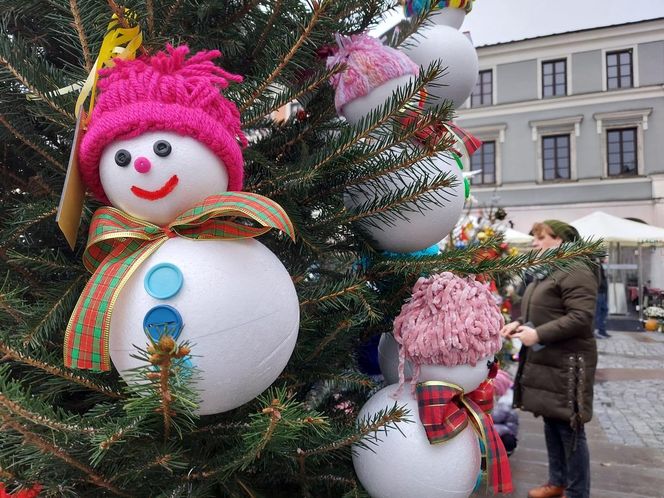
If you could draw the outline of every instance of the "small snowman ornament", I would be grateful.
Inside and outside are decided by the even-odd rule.
[[[386,174],[376,179],[348,188],[344,195],[344,205],[352,210],[414,185],[418,179],[428,178],[445,172],[452,181],[452,186],[438,189],[429,197],[436,198],[437,204],[429,201],[423,209],[411,203],[404,205],[400,214],[389,220],[372,217],[359,223],[361,227],[371,238],[377,249],[399,253],[408,253],[422,250],[442,240],[455,225],[462,211],[465,199],[465,187],[462,174],[455,160],[450,154],[440,153],[417,163],[409,168]],[[338,50],[326,63],[330,68],[343,63],[344,69],[330,79],[335,91],[335,105],[338,113],[355,126],[375,110],[386,104],[393,93],[418,75],[418,67],[407,56],[395,49],[385,46],[378,40],[364,34],[348,36],[337,36]],[[395,149],[389,153],[400,154],[399,150]],[[417,142],[413,142],[413,147],[421,147]]]
[[[188,47],[167,47],[166,52],[130,61],[116,60],[114,67],[100,72],[99,95],[79,149],[81,177],[94,196],[108,205],[94,214],[85,265],[96,270],[70,321],[65,341],[65,365],[102,371],[110,369],[109,357],[124,379],[130,381],[130,370],[145,364],[132,356],[149,342],[169,333],[179,343],[187,341],[192,349],[188,363],[198,369],[194,387],[200,392],[199,415],[226,412],[256,397],[273,383],[286,365],[295,346],[299,325],[299,302],[290,276],[275,254],[253,238],[274,226],[292,235],[292,225],[281,208],[265,197],[240,191],[243,181],[242,134],[238,109],[219,91],[242,79],[212,64],[219,51],[204,51],[187,58]],[[89,263],[101,249],[109,249],[101,262]],[[243,217],[258,223],[260,227],[233,221]],[[102,246],[111,235],[112,248]]]
[[[471,94],[477,80],[479,67],[477,54],[469,38],[459,31],[467,13],[472,9],[472,0],[405,0],[405,16],[417,15],[427,11],[431,3],[435,3],[435,9],[430,18],[432,24],[421,27],[402,49],[415,63],[424,68],[437,61],[441,61],[441,66],[444,71],[433,83],[427,86],[428,97],[426,106],[442,105],[443,101],[451,101],[455,109],[464,103]]]
[[[377,434],[378,443],[354,448],[353,463],[360,482],[373,498],[401,498],[407,496],[422,498],[468,498],[475,488],[481,471],[485,471],[494,492],[509,493],[512,489],[509,465],[504,448],[489,415],[484,411],[490,409],[493,401],[493,388],[487,377],[495,370],[494,355],[501,347],[500,329],[504,321],[486,285],[470,278],[461,278],[447,272],[419,279],[414,288],[411,300],[404,305],[394,324],[394,338],[399,345],[399,383],[390,385],[375,394],[361,409],[359,419],[367,419],[395,404],[406,407],[412,423],[400,423],[399,429]],[[405,362],[412,364],[411,390],[403,389]]]

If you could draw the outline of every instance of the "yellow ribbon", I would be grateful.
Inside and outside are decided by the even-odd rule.
[[[142,43],[142,34],[139,26],[128,28],[122,28],[118,16],[114,14],[109,24],[98,55],[93,68],[83,85],[75,106],[75,115],[78,117],[85,101],[90,96],[87,116],[90,116],[94,105],[96,93],[96,86],[99,69],[112,66],[112,59],[116,57],[127,60],[133,59]],[[135,17],[126,9],[127,17]]]

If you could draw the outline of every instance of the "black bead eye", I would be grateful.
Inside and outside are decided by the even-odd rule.
[[[169,142],[163,140],[159,140],[154,143],[153,148],[154,152],[157,156],[164,157],[168,156],[171,152],[172,148]]]
[[[115,161],[118,166],[125,167],[129,165],[131,161],[131,155],[127,150],[121,149],[116,152],[115,157]]]

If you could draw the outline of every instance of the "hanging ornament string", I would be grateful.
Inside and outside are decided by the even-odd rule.
[[[93,273],[75,307],[65,332],[64,349],[64,362],[66,367],[105,371],[110,370],[109,342],[111,317],[115,302],[124,285],[145,260],[170,238],[181,237],[196,240],[254,238],[274,228],[280,230],[293,240],[295,236],[294,228],[284,209],[273,201],[257,194],[245,192],[228,192],[211,196],[179,216],[164,228],[130,216],[120,210],[110,207],[102,207],[95,212],[90,226],[88,242],[83,258],[84,266]],[[233,220],[238,217],[256,222],[259,226],[245,224]]]
[[[123,27],[127,18],[135,20],[136,15],[125,9],[125,15],[123,20],[114,14],[109,24],[98,55],[92,70],[83,84],[75,108],[75,115],[78,117],[85,102],[89,96],[89,102],[87,116],[91,114],[95,101],[98,72],[102,67],[111,67],[113,58],[118,58],[130,60],[135,57],[142,44],[142,34],[139,26],[129,27]]]

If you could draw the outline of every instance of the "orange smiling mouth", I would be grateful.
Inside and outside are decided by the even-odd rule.
[[[173,175],[163,186],[158,189],[153,191],[141,189],[140,187],[134,186],[130,187],[133,194],[140,198],[152,201],[160,199],[170,194],[179,182],[177,175]]]

